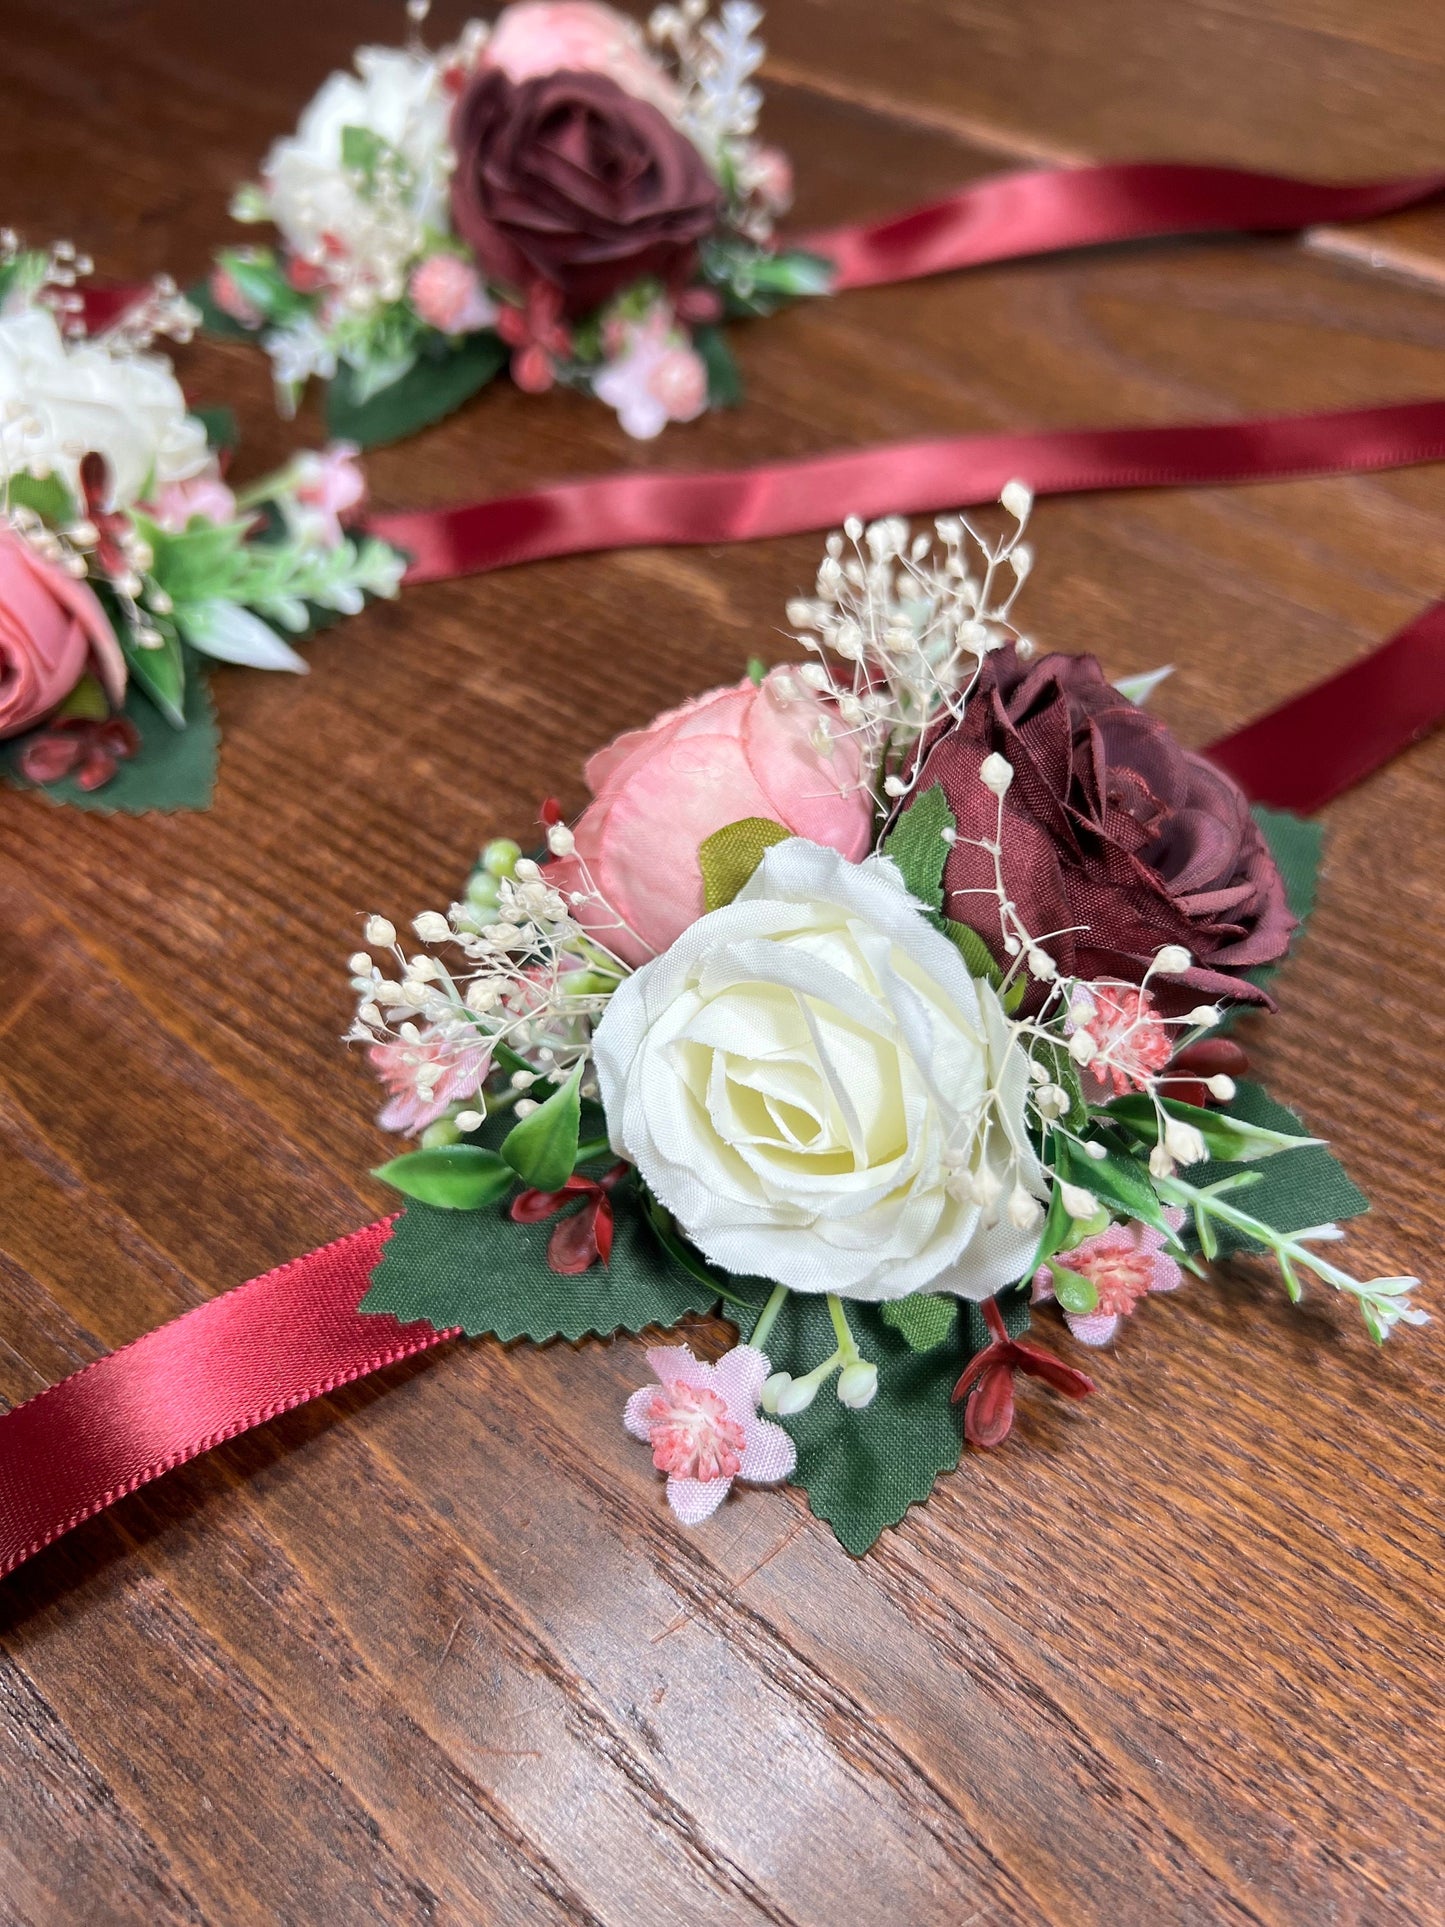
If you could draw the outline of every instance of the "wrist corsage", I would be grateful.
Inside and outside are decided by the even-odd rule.
[[[199,298],[213,327],[258,335],[273,362],[280,406],[289,413],[311,376],[326,381],[329,428],[362,446],[393,440],[453,410],[507,366],[522,389],[539,392],[557,383],[589,390],[616,410],[627,433],[644,439],[738,395],[738,377],[719,324],[728,315],[760,314],[828,285],[828,264],[805,252],[772,248],[773,221],[791,197],[787,158],[756,141],[760,10],[747,0],[726,0],[713,20],[703,0],[657,9],[645,31],[598,0],[515,0],[489,28],[475,22],[448,48],[362,48],[353,73],[334,73],[232,206],[239,220],[274,224],[280,248],[227,248]]]
[[[218,736],[204,678],[210,660],[300,672],[307,666],[291,644],[325,621],[360,609],[366,597],[395,595],[405,563],[384,541],[348,537],[342,525],[365,496],[354,447],[298,455],[278,473],[240,488],[228,479],[233,430],[227,411],[193,411],[155,340],[163,334],[186,340],[197,316],[169,282],[159,281],[91,332],[80,281],[90,267],[65,243],[46,253],[26,250],[9,233],[0,237],[0,767],[14,784],[43,786],[52,798],[102,810],[204,808],[214,781]]]
[[[1270,982],[1312,902],[1320,835],[1302,819],[1250,807],[1232,777],[1180,744],[1142,705],[1152,679],[1114,688],[1091,657],[1037,653],[1011,616],[1029,566],[1027,489],[1004,491],[1010,532],[994,541],[953,516],[917,538],[896,518],[832,537],[812,594],[787,610],[808,658],[700,697],[600,751],[586,769],[594,800],[571,827],[545,805],[546,847],[529,859],[512,841],[490,845],[457,904],[416,917],[412,952],[375,916],[351,967],[359,1004],[353,1029],[390,1094],[380,1122],[420,1142],[378,1172],[408,1198],[361,1308],[507,1340],[643,1330],[720,1308],[743,1341],[712,1363],[681,1342],[654,1347],[624,1423],[649,1445],[679,1519],[698,1523],[735,1483],[799,1482],[847,1549],[860,1553],[972,1445],[998,1445],[1026,1380],[1078,1400],[1095,1388],[1082,1370],[1022,1333],[1046,1304],[1090,1347],[1111,1343],[1147,1299],[1237,1251],[1271,1256],[1292,1299],[1319,1281],[1351,1298],[1377,1342],[1399,1321],[1420,1323],[1409,1277],[1357,1280],[1326,1254],[1367,1202],[1320,1141],[1251,1080],[1230,1020],[1240,1009],[1272,1010]]]

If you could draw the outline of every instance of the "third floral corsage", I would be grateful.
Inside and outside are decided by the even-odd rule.
[[[79,286],[90,266],[67,244],[36,252],[0,232],[0,767],[13,783],[43,786],[53,799],[105,810],[194,809],[210,801],[218,735],[204,679],[214,660],[297,672],[307,665],[291,644],[322,622],[360,609],[367,596],[394,596],[405,564],[394,549],[374,537],[351,538],[343,526],[365,494],[353,447],[297,455],[283,470],[241,489],[227,478],[233,432],[227,411],[192,411],[155,339],[165,333],[185,338],[197,317],[166,281],[126,295],[115,313],[95,319]]]
[[[280,248],[232,248],[221,253],[203,300],[213,324],[258,334],[272,361],[284,410],[313,375],[327,382],[331,431],[364,445],[393,440],[455,408],[507,366],[521,388],[536,391],[560,383],[588,390],[616,410],[626,432],[643,439],[737,395],[737,375],[718,323],[729,314],[759,314],[829,284],[826,262],[771,246],[773,219],[790,198],[788,161],[756,140],[760,11],[747,0],[726,0],[713,20],[703,0],[658,9],[646,31],[598,0],[515,0],[489,28],[475,23],[443,50],[362,48],[353,73],[334,73],[234,204],[239,219],[275,225]]]
[[[571,827],[545,805],[546,847],[530,858],[510,841],[488,847],[460,902],[414,918],[414,950],[377,916],[351,966],[359,1006],[354,1027],[389,1095],[381,1123],[419,1141],[379,1173],[407,1197],[361,1309],[510,1340],[643,1330],[720,1308],[742,1342],[710,1359],[680,1341],[654,1345],[623,1422],[648,1447],[679,1520],[708,1517],[735,1484],[799,1483],[849,1551],[861,1552],[972,1445],[999,1445],[1025,1385],[1082,1400],[1093,1379],[1025,1329],[1046,1310],[1088,1347],[1121,1341],[1151,1293],[1173,1291],[1234,1252],[1268,1255],[1295,1300],[1312,1280],[1348,1296],[1378,1342],[1397,1321],[1421,1322],[1406,1276],[1359,1281],[1327,1254],[1366,1201],[1320,1141],[1250,1079],[1233,1015],[1273,1010],[1270,984],[1312,902],[1319,832],[1298,818],[1251,808],[1234,781],[1146,712],[1147,683],[1112,687],[1092,657],[1037,653],[1011,617],[1028,566],[1028,490],[1012,483],[997,540],[953,516],[918,537],[893,518],[831,538],[812,595],[787,611],[808,658],[699,697],[597,753],[586,770],[595,799]]]

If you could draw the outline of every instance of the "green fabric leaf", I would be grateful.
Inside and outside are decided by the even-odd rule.
[[[1251,811],[1265,838],[1283,881],[1290,911],[1301,921],[1292,943],[1297,947],[1315,905],[1325,829],[1319,822],[1256,804]],[[1282,966],[1275,964],[1247,973],[1249,981],[1260,986],[1267,985]]]
[[[360,1309],[365,1312],[389,1312],[404,1323],[423,1319],[439,1330],[459,1326],[470,1336],[492,1335],[506,1342],[523,1336],[539,1341],[674,1325],[689,1312],[708,1312],[718,1301],[715,1287],[680,1270],[665,1253],[647,1224],[634,1181],[627,1179],[612,1192],[616,1231],[609,1265],[596,1264],[580,1275],[561,1276],[549,1270],[545,1253],[553,1224],[517,1225],[499,1208],[470,1212],[436,1210],[420,1204],[408,1205],[388,1241]]]
[[[1256,1179],[1238,1201],[1240,1209],[1276,1230],[1291,1232],[1358,1216],[1369,1209],[1369,1201],[1327,1148],[1315,1145],[1274,1155],[1261,1163],[1215,1161],[1190,1167],[1181,1175],[1197,1190],[1247,1171]],[[1232,1107],[1238,1116],[1262,1128],[1304,1138],[1309,1133],[1294,1112],[1274,1101],[1256,1082],[1240,1081]],[[1254,1241],[1224,1225],[1216,1225],[1221,1257],[1237,1251],[1262,1249]]]
[[[910,893],[941,917],[943,909],[943,871],[949,848],[942,833],[957,826],[941,785],[937,783],[921,795],[902,813],[883,843],[883,852],[895,862]]]
[[[525,1184],[545,1192],[560,1190],[571,1176],[576,1165],[581,1121],[580,1084],[583,1066],[579,1063],[563,1087],[554,1090],[536,1110],[516,1123],[501,1145],[501,1156]]]
[[[497,1153],[480,1146],[462,1143],[404,1154],[374,1169],[372,1174],[414,1200],[441,1209],[472,1211],[497,1203],[509,1193],[516,1182],[516,1173]]]
[[[1174,1099],[1161,1099],[1166,1115],[1196,1128],[1215,1159],[1248,1164],[1292,1148],[1292,1140],[1309,1135],[1297,1127],[1270,1128],[1251,1121],[1246,1115],[1202,1108]],[[1160,1132],[1154,1100],[1140,1093],[1112,1100],[1105,1113],[1152,1147]],[[1289,1114],[1294,1127],[1299,1122]]]
[[[104,814],[206,809],[211,803],[219,752],[219,732],[205,679],[192,667],[185,693],[184,727],[176,730],[134,685],[129,689],[123,710],[140,732],[141,744],[136,756],[119,764],[115,776],[97,791],[85,792],[71,777],[39,788],[39,793],[53,801]],[[16,788],[36,788],[19,773],[18,756],[27,737],[0,743],[0,772]]]
[[[705,910],[711,912],[732,902],[760,864],[767,849],[789,838],[792,833],[782,824],[768,818],[749,817],[727,825],[711,834],[699,845],[698,860],[705,887]]]
[[[1003,977],[984,938],[973,928],[946,916],[943,920],[944,932],[960,951],[971,976],[989,983],[996,990],[1002,989]],[[1018,984],[1020,1000],[1027,987],[1026,980],[1021,977]]]
[[[178,628],[173,619],[151,616],[152,624],[164,639],[159,647],[142,649],[133,639],[131,630],[124,624],[116,625],[132,686],[141,689],[174,729],[185,728],[186,704],[187,662]]]
[[[212,450],[219,452],[232,451],[237,445],[240,437],[234,409],[224,405],[212,406],[190,406],[189,412],[193,418],[201,421],[205,429],[208,444]]]
[[[958,1318],[958,1302],[953,1296],[921,1292],[879,1304],[879,1315],[884,1323],[900,1333],[913,1351],[921,1353],[932,1351],[944,1343],[953,1333]]]
[[[1121,1151],[1111,1150],[1105,1158],[1097,1161],[1082,1155],[1064,1140],[1057,1146],[1056,1165],[1059,1173],[1069,1181],[1089,1189],[1105,1204],[1117,1212],[1168,1233],[1169,1228],[1149,1175],[1147,1164]]]
[[[731,348],[722,329],[705,325],[693,329],[693,344],[706,369],[708,406],[713,409],[739,406],[743,398],[743,386],[741,376]]]
[[[797,1443],[798,1461],[791,1483],[806,1489],[813,1512],[831,1526],[841,1545],[854,1556],[865,1553],[885,1527],[901,1521],[909,1506],[926,1500],[939,1474],[957,1467],[962,1447],[962,1417],[949,1400],[963,1362],[954,1344],[920,1354],[881,1315],[881,1307],[849,1301],[846,1310],[862,1355],[878,1366],[879,1386],[875,1400],[860,1412],[843,1407],[829,1383],[803,1413],[778,1418]],[[791,1293],[765,1343],[773,1368],[801,1377],[833,1352],[837,1343],[823,1295]],[[725,1308],[746,1339],[764,1302],[761,1296],[753,1313]]]
[[[433,338],[406,374],[364,402],[358,399],[358,377],[344,362],[326,392],[326,422],[331,436],[369,448],[400,440],[454,412],[498,374],[508,359],[508,348],[494,332],[482,331],[453,346],[440,336]]]

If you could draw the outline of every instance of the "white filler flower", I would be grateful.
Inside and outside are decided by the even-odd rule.
[[[111,475],[111,508],[125,508],[167,483],[188,480],[208,469],[210,458],[203,423],[188,414],[181,388],[167,359],[154,354],[113,355],[101,342],[65,341],[50,310],[33,307],[0,319],[0,474],[58,475],[78,497],[78,473],[82,456],[92,451],[104,456]]]
[[[834,852],[798,838],[773,847],[734,903],[705,916],[617,988],[595,1032],[594,1055],[612,1140],[703,1253],[721,1266],[805,1291],[882,1301],[927,1288],[981,1300],[1022,1275],[1037,1243],[1037,1197],[1047,1189],[1024,1129],[1028,1063],[991,988],[971,978],[957,949],[931,925],[886,857],[852,865]]]
[[[406,264],[421,247],[426,226],[445,228],[449,104],[440,86],[434,61],[399,49],[368,47],[356,53],[357,74],[333,72],[304,111],[295,133],[274,143],[262,168],[270,216],[296,255],[325,266],[343,285],[366,278],[388,300],[400,296]],[[343,140],[347,129],[362,130],[381,144],[382,178],[368,180],[343,164]]]

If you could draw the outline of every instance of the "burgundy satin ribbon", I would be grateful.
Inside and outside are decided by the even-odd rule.
[[[849,515],[920,514],[991,502],[1010,479],[1022,478],[1040,495],[1123,489],[1227,484],[1384,469],[1438,460],[1445,456],[1445,400],[1421,400],[1360,409],[1190,425],[985,433],[902,443],[713,472],[624,471],[455,507],[372,515],[367,527],[413,557],[406,581],[417,584],[579,553],[642,546],[720,543],[799,533],[838,525]]]
[[[1144,162],[1025,170],[988,178],[941,200],[871,224],[854,224],[787,239],[836,263],[835,290],[882,285],[948,271],[1057,251],[1139,239],[1216,232],[1285,232],[1318,225],[1370,220],[1420,204],[1445,192],[1445,172],[1350,184],[1331,184],[1210,165]]]
[[[310,1400],[458,1335],[356,1312],[394,1220],[389,1217],[203,1303],[0,1416],[0,1577],[120,1498],[222,1443]]]
[[[118,1498],[273,1417],[458,1334],[356,1311],[393,1220],[388,1218],[204,1303],[0,1417],[0,1578]],[[1380,649],[1209,748],[1255,799],[1307,813],[1339,794],[1445,717],[1445,608],[1436,604]]]

